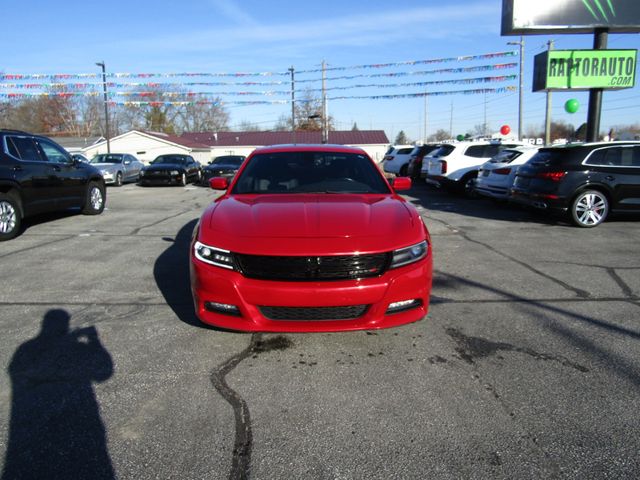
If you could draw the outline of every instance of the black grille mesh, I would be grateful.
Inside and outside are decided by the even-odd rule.
[[[356,305],[352,306],[316,307],[283,307],[261,306],[259,308],[262,314],[267,318],[271,320],[290,321],[307,321],[340,320],[350,320],[355,319],[361,316],[366,312],[368,305]]]
[[[244,276],[251,278],[273,280],[293,281],[334,280],[376,277],[384,273],[391,260],[389,253],[341,256],[263,256],[235,254],[239,269]]]

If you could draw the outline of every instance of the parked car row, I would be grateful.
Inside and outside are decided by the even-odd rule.
[[[601,224],[611,212],[640,212],[640,142],[634,141],[599,142],[539,148],[528,146],[509,146],[501,144],[494,156],[481,165],[470,165],[471,160],[451,156],[457,147],[463,147],[464,157],[468,157],[470,145],[444,145],[429,156],[424,177],[428,183],[451,188],[456,191],[508,201],[565,216],[576,226],[588,228]],[[488,150],[486,145],[481,147],[483,154]]]
[[[190,182],[209,184],[202,179],[217,175],[232,178],[245,157],[216,159],[204,168],[192,156],[179,154],[160,155],[146,167],[134,155],[119,153],[98,154],[90,160],[78,153],[70,153],[51,139],[17,130],[0,129],[0,241],[12,239],[20,232],[23,219],[41,213],[77,208],[87,215],[99,214],[105,209],[107,184],[120,186],[126,182],[137,182],[141,185],[185,185]]]

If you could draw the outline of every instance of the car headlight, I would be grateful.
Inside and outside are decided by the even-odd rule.
[[[172,170],[170,173],[170,175],[179,175],[180,173],[180,172],[176,170]]]
[[[144,171],[146,170],[140,170],[139,174],[140,176],[144,176],[146,172]]]
[[[395,268],[416,262],[426,257],[428,250],[428,244],[426,240],[417,244],[407,247],[399,249],[393,251],[393,257],[390,268]]]
[[[234,259],[233,255],[230,251],[206,245],[198,241],[196,241],[194,245],[194,253],[197,258],[202,261],[213,265],[234,270]]]

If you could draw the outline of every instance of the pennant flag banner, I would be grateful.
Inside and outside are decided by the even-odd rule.
[[[457,61],[464,61],[483,60],[488,59],[515,56],[519,55],[517,51],[505,51],[479,55],[475,55],[454,57],[449,57],[425,60],[419,60],[379,64],[360,65],[344,67],[325,67],[325,71],[335,71],[356,69],[379,68],[386,68],[403,66],[424,64],[443,63]],[[297,73],[316,73],[324,71],[320,68],[320,69],[298,71]]]
[[[348,66],[344,67],[326,67],[324,71],[341,71],[361,69],[376,69],[438,63],[471,61],[518,56],[518,51],[507,51],[476,55],[439,58],[424,60],[417,60],[389,63]],[[290,71],[283,72],[250,72],[222,73],[200,72],[150,73],[105,73],[106,78],[154,78],[191,77],[232,77],[236,78],[249,77],[290,76]],[[102,79],[102,73],[84,73],[74,74],[59,73],[55,74],[0,74],[0,81],[19,81],[48,79],[55,80],[90,79]],[[300,74],[319,73],[324,69],[313,69],[311,70],[300,70],[296,72]]]
[[[350,76],[330,77],[326,79],[327,81],[340,80],[348,80],[360,78],[373,78],[400,77],[416,75],[447,74],[468,73],[472,72],[510,69],[518,67],[518,63],[508,63],[504,64],[499,64],[475,66],[471,67],[439,69],[422,71],[397,72],[387,73],[365,74],[354,75]],[[303,79],[301,80],[296,80],[296,83],[317,82],[317,79]]]

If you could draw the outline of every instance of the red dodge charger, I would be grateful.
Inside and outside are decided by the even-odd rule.
[[[427,314],[432,280],[432,250],[429,233],[416,209],[394,191],[410,188],[410,178],[397,178],[390,184],[367,154],[362,149],[333,145],[283,145],[256,149],[245,161],[229,185],[227,178],[211,178],[210,187],[226,191],[206,209],[194,231],[190,254],[191,285],[196,312],[202,322],[225,329],[270,332],[312,332],[387,328],[419,320]]]

